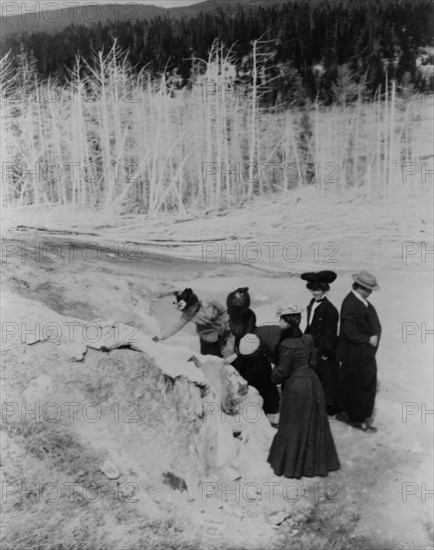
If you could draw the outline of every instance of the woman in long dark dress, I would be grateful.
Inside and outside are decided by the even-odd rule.
[[[321,272],[303,273],[300,277],[307,282],[307,287],[312,293],[313,297],[307,308],[307,326],[304,334],[311,334],[314,344],[318,351],[315,370],[321,382],[325,396],[328,415],[334,415],[339,412],[338,402],[338,380],[339,370],[336,358],[337,335],[339,314],[337,308],[327,299],[326,294],[330,289],[330,284],[335,280],[337,275],[332,271],[319,271]]]
[[[303,476],[327,476],[328,472],[340,469],[340,464],[330,429],[323,390],[317,375],[310,366],[315,361],[317,352],[313,344],[312,336],[307,334],[303,335],[299,327],[302,309],[297,306],[287,306],[279,308],[280,323],[283,329],[279,346],[279,363],[272,371],[271,380],[276,384],[284,383],[278,430],[271,445],[268,460],[275,474],[297,479]]]

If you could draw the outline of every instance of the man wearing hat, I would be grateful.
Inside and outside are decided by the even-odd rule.
[[[302,273],[301,278],[307,282],[307,287],[312,293],[313,297],[307,308],[307,326],[304,334],[311,334],[318,353],[315,370],[322,384],[326,400],[327,413],[334,416],[339,410],[337,403],[338,375],[338,364],[336,360],[336,349],[339,313],[335,306],[327,299],[326,294],[330,289],[330,284],[335,281],[337,274],[332,271]]]
[[[337,418],[348,422],[353,426],[362,430],[377,431],[372,425],[372,418],[375,400],[377,380],[377,373],[376,354],[381,334],[381,325],[375,308],[367,299],[373,291],[379,289],[375,276],[365,271],[362,271],[352,276],[354,282],[351,291],[344,299],[341,309],[341,322],[338,346],[338,359],[341,363],[339,379],[339,389],[340,405],[345,414],[340,414]]]

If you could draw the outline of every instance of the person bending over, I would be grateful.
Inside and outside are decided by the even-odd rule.
[[[221,303],[212,298],[205,298],[199,299],[197,295],[193,292],[191,288],[187,288],[180,292],[174,292],[176,299],[176,308],[181,312],[180,316],[172,326],[162,331],[161,337],[155,336],[154,341],[164,340],[180,331],[187,323],[192,322],[196,325],[196,329],[200,342],[200,353],[203,355],[210,355],[221,356],[221,340],[226,326],[225,309]]]

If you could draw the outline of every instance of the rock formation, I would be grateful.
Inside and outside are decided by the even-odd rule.
[[[262,410],[262,401],[256,390],[249,388],[233,367],[224,365],[218,357],[196,355],[187,347],[152,342],[151,336],[130,326],[110,320],[85,321],[61,315],[39,302],[16,295],[8,295],[3,302],[3,408],[5,463],[1,477],[8,489],[7,502],[13,506],[19,504],[32,514],[31,499],[23,489],[23,484],[38,483],[40,490],[51,485],[53,490],[86,490],[89,498],[89,486],[95,486],[93,498],[97,497],[102,486],[120,502],[134,505],[134,513],[152,523],[166,518],[169,510],[178,518],[188,510],[216,518],[216,511],[236,522],[247,516],[253,527],[261,505],[261,514],[275,524],[293,513],[295,504],[280,494],[271,500],[264,492],[268,482],[281,483],[272,473],[265,459],[274,432]],[[222,489],[237,489],[240,495],[232,501],[222,493]],[[23,455],[27,458],[18,466],[15,461]],[[304,501],[297,504],[299,510],[308,504]]]

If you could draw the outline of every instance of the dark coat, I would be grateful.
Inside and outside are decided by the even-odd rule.
[[[240,374],[244,377],[248,384],[256,388],[263,399],[263,408],[265,413],[270,414],[274,414],[279,411],[280,397],[276,387],[271,383],[271,364],[262,346],[259,350],[253,354],[246,356],[240,355],[231,363]],[[226,335],[222,343],[222,351],[224,357],[238,351],[240,341],[242,337],[249,333],[254,333],[256,330],[256,315],[247,305],[239,308],[228,308],[229,317],[226,326]]]
[[[267,325],[262,325],[256,328],[255,333],[259,338],[263,349],[265,353],[268,358],[273,364],[277,364],[279,360],[278,357],[278,348],[281,334],[282,330],[279,325],[275,325],[265,324]]]
[[[263,409],[266,414],[274,414],[279,412],[280,398],[278,390],[271,380],[271,367],[270,362],[261,348],[254,353],[246,356],[240,355],[237,358],[232,364],[246,381],[250,385],[256,388],[263,399]]]
[[[221,352],[224,358],[238,351],[239,344],[242,337],[249,333],[254,333],[256,329],[256,314],[248,307],[228,310],[227,314],[225,317],[225,323],[222,337],[221,338]]]
[[[378,348],[369,344],[370,336],[377,335],[380,341],[381,332],[381,325],[376,311],[373,305],[368,302],[368,308],[351,291],[343,301],[341,311],[341,323],[338,343],[337,358],[341,363],[339,381],[340,404],[342,408],[348,415],[351,422],[361,422],[372,416],[375,399],[377,376],[376,352]]]
[[[320,356],[326,356],[329,358],[335,358],[336,350],[339,314],[335,306],[325,296],[315,310],[313,319],[311,324],[306,327],[305,333],[312,335],[314,344],[318,351]],[[312,299],[307,308],[307,317],[309,321],[314,299]]]
[[[232,310],[228,309],[229,318],[228,323],[226,329],[230,331],[235,337],[235,344],[237,348],[242,337],[249,333],[254,333],[256,326],[256,315],[250,308],[246,307],[241,309],[236,310]]]
[[[330,428],[326,411],[324,394],[319,379],[310,364],[315,361],[317,352],[310,335],[303,335],[297,338],[284,338],[279,345],[279,364],[273,369],[271,379],[276,385],[285,382],[283,391],[280,415],[279,427],[271,446],[268,460],[275,474],[297,479],[303,476],[326,476],[328,472],[339,469],[340,465]]]
[[[330,411],[338,409],[338,364],[336,360],[336,352],[338,325],[339,314],[335,306],[325,296],[315,310],[312,322],[305,328],[305,334],[311,334],[313,338],[314,344],[318,351],[317,363],[315,370],[322,384],[326,400],[326,404]],[[307,308],[308,322],[314,302],[313,298]],[[320,358],[324,356],[327,357],[327,361]]]

